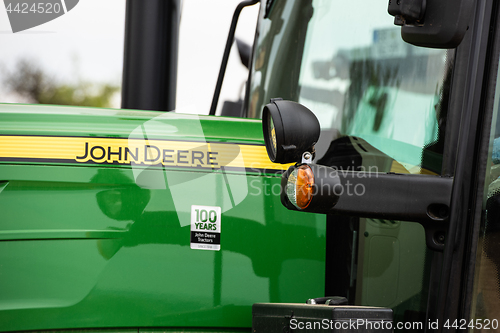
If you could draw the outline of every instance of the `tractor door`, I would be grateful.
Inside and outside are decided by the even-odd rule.
[[[457,48],[451,49],[417,47],[402,41],[400,28],[394,25],[394,18],[387,14],[387,0],[370,0],[359,2],[308,0],[278,0],[263,2],[251,68],[246,111],[249,117],[259,118],[263,109],[270,99],[279,97],[301,103],[314,112],[321,124],[321,135],[316,147],[315,163],[361,174],[406,174],[446,178],[454,181],[448,209],[441,211],[432,226],[409,221],[328,214],[327,221],[325,296],[347,296],[349,304],[393,308],[395,329],[433,330],[429,323],[438,323],[440,330],[447,323],[474,318],[492,319],[499,309],[498,265],[494,221],[500,219],[499,185],[495,183],[500,173],[495,167],[500,161],[500,138],[495,141],[498,106],[497,78],[498,60],[497,4],[490,1],[475,1],[465,38]],[[363,188],[351,188],[352,196],[364,196]],[[489,140],[490,126],[494,135]]]

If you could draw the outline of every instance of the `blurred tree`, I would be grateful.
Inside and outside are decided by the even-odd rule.
[[[39,65],[34,62],[23,59],[18,61],[13,71],[5,73],[4,83],[11,93],[15,93],[32,103],[43,104],[68,105],[100,107],[109,107],[113,94],[120,90],[118,86],[107,84],[94,84],[86,82],[80,82],[77,84],[63,84],[58,82],[51,76],[42,70]]]

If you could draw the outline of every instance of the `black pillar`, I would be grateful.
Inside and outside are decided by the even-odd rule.
[[[175,109],[177,69],[179,22],[180,18],[180,0],[127,0],[126,9],[124,59],[122,91],[122,108],[147,110],[170,111]]]

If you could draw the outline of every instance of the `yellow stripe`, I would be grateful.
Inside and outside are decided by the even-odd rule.
[[[269,159],[264,145],[253,145],[222,143],[208,143],[202,142],[112,138],[74,137],[9,136],[0,136],[0,157],[4,160],[20,158],[43,162],[50,160],[59,160],[63,163],[85,163],[108,164],[119,163],[125,165],[135,164],[146,165],[156,165],[160,163],[166,166],[217,169],[224,167],[254,169],[287,170],[292,164],[285,165],[272,163]],[[409,171],[400,163],[393,161],[390,172],[399,173],[414,173],[413,168]],[[425,169],[418,168],[416,173],[434,175],[435,173]]]
[[[261,145],[248,145],[242,144],[177,141],[114,138],[72,137],[9,136],[8,136],[0,136],[0,157],[4,160],[20,158],[36,161],[59,160],[63,162],[108,164],[119,163],[126,165],[134,164],[149,165],[156,165],[160,163],[166,166],[173,166],[215,169],[222,167],[286,170],[292,164],[284,165],[272,163],[268,157],[265,146]]]

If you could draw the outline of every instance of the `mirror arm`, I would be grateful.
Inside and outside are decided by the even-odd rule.
[[[355,216],[416,222],[422,224],[425,230],[427,246],[431,249],[439,251],[444,251],[445,237],[449,224],[450,205],[453,182],[453,178],[435,176],[419,175],[365,173],[367,178],[358,178],[362,175],[358,172],[348,172],[343,174],[339,171],[340,179],[345,193],[341,195],[338,202],[330,212]],[[360,190],[364,190],[363,194],[359,196],[353,191],[354,195],[349,195],[347,188],[348,183],[352,184],[351,190],[358,189],[357,193],[361,193]]]
[[[445,237],[449,224],[450,203],[453,183],[453,178],[435,176],[395,174],[366,174],[367,178],[358,178],[362,175],[358,172],[348,172],[343,174],[339,171],[340,179],[345,193],[341,195],[338,202],[330,212],[334,213],[390,220],[401,220],[421,223],[425,229],[427,247],[439,251],[444,251]],[[356,196],[356,191],[348,192],[348,183],[352,184],[351,190],[357,189],[358,194],[363,190],[362,195]]]
[[[217,81],[216,86],[214,93],[210,110],[209,115],[215,115],[218,102],[225,73],[228,61],[231,48],[234,41],[234,37],[237,24],[240,14],[243,8],[249,6],[254,5],[260,1],[258,0],[249,0],[240,2],[234,12],[225,48]]]
[[[341,189],[334,190],[339,196],[338,202],[334,206],[320,212],[316,210],[313,212],[353,216],[387,220],[416,222],[421,224],[425,229],[427,246],[431,249],[443,252],[446,234],[449,226],[450,203],[453,184],[453,178],[436,176],[408,174],[382,173],[377,173],[365,171],[354,171],[336,170],[335,172],[338,176],[342,185]],[[286,197],[282,195],[282,200],[285,206],[289,209],[297,210]]]

